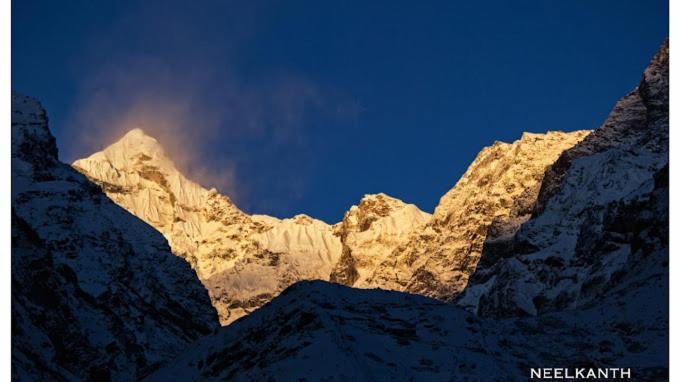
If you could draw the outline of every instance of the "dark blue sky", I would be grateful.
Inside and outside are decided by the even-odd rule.
[[[513,141],[526,131],[593,129],[602,122],[617,99],[635,87],[646,65],[668,32],[666,0],[500,1],[283,1],[279,2],[69,1],[21,1],[12,2],[12,88],[44,102],[64,161],[71,161],[104,147],[130,127],[140,126],[160,139],[190,178],[219,187],[248,212],[273,214],[281,217],[303,212],[333,223],[365,193],[386,192],[431,212],[441,196],[452,187],[481,148],[498,140]]]

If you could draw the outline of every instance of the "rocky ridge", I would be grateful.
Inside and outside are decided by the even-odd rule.
[[[102,151],[74,162],[73,167],[101,186],[102,190],[117,204],[138,216],[161,232],[168,240],[173,252],[189,262],[209,291],[212,302],[219,314],[222,324],[227,324],[257,308],[294,282],[306,279],[326,279],[341,252],[341,244],[327,223],[302,215],[283,220],[263,215],[249,215],[238,209],[229,198],[218,193],[216,189],[207,189],[185,178],[168,157],[159,142],[139,129],[132,129],[119,140]]]
[[[574,308],[595,302],[606,292],[636,276],[634,272],[656,266],[656,273],[648,276],[664,279],[668,257],[668,41],[666,41],[645,71],[639,85],[616,104],[604,124],[580,143],[564,153],[548,171],[532,217],[514,235],[486,243],[480,264],[458,303],[482,315],[504,316],[531,315]]]
[[[543,172],[561,152],[581,140],[588,132],[533,134],[525,133],[521,139],[511,144],[499,142],[482,150],[461,180],[443,197],[433,216],[424,212],[415,206],[383,194],[368,195],[347,211],[342,221],[332,226],[302,214],[285,220],[263,215],[248,215],[238,209],[230,199],[214,190],[208,190],[184,177],[167,156],[158,142],[139,129],[133,129],[117,142],[90,157],[74,162],[73,166],[99,185],[117,203],[151,224],[166,236],[174,253],[190,262],[208,290],[223,324],[227,324],[261,306],[294,282],[301,280],[328,280],[354,287],[402,290],[448,300],[464,288],[468,275],[474,270],[481,247],[488,234],[496,237],[510,234],[529,216],[539,189]]]
[[[552,164],[564,150],[569,149],[588,135],[589,131],[577,131],[572,133],[550,132],[543,134],[524,133],[522,138],[512,143],[497,142],[493,145],[482,150],[455,186],[442,197],[431,218],[424,226],[416,230],[383,261],[367,279],[367,286],[410,292],[449,301],[466,287],[468,277],[475,269],[484,241],[489,238],[511,235],[530,215],[538,194],[546,167]]]
[[[342,254],[330,275],[330,281],[356,287],[368,287],[367,280],[373,273],[378,265],[385,261],[395,248],[406,240],[411,232],[419,229],[430,219],[431,215],[420,210],[414,204],[407,204],[402,201],[381,193],[374,195],[366,195],[359,204],[351,207],[345,214],[342,221],[335,225],[335,232],[341,239],[343,247]]]
[[[260,307],[295,281],[321,279],[356,287],[402,290],[448,300],[463,288],[469,274],[473,271],[487,233],[499,236],[511,234],[530,212],[540,185],[542,172],[564,150],[582,139],[588,132],[533,134],[526,133],[514,144],[498,142],[482,151],[456,186],[443,197],[433,216],[386,194],[367,195],[347,211],[342,221],[332,226],[302,214],[285,220],[263,215],[247,215],[236,207],[229,198],[186,179],[167,156],[158,142],[138,129],[133,129],[117,142],[102,151],[75,162],[73,166],[99,185],[114,201],[154,226],[166,236],[174,252],[190,262],[207,289],[224,325]]]
[[[101,186],[103,191],[117,204],[130,211],[164,234],[175,254],[187,260],[202,279],[220,272],[231,266],[243,253],[257,250],[257,244],[247,239],[250,234],[264,231],[269,225],[264,219],[256,220],[239,210],[229,198],[218,193],[216,189],[206,189],[184,177],[177,169],[157,140],[145,134],[141,129],[136,128],[131,130],[117,142],[102,151],[73,163],[73,167]]]

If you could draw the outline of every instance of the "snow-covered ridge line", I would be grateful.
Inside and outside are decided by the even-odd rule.
[[[333,234],[331,226],[319,220],[300,215],[290,219],[279,219],[263,215],[251,216],[243,212],[226,196],[220,194],[214,189],[209,190],[188,179],[179,171],[158,142],[140,129],[133,129],[109,147],[86,158],[75,161],[72,166],[100,185],[110,198],[124,208],[135,214],[157,229],[167,238],[174,253],[188,261],[209,290],[213,304],[217,308],[222,323],[226,324],[258,307],[291,283],[300,279],[326,278],[340,251],[339,240]]]
[[[366,195],[347,211],[342,221],[332,226],[306,215],[298,215],[289,219],[280,219],[264,215],[248,215],[238,209],[228,197],[202,187],[181,174],[158,142],[140,129],[134,129],[102,151],[74,162],[72,166],[100,185],[111,199],[159,230],[168,240],[174,253],[190,262],[207,288],[224,325],[258,308],[295,281],[312,279],[329,280],[351,286],[404,290],[441,298],[448,298],[463,286],[468,274],[474,269],[474,262],[452,273],[440,269],[450,264],[437,265],[427,272],[422,264],[431,263],[431,246],[447,243],[463,248],[484,240],[485,234],[472,239],[467,232],[476,224],[495,225],[496,229],[509,231],[523,219],[526,207],[516,206],[521,198],[532,200],[526,193],[538,186],[543,169],[554,160],[560,152],[578,142],[588,132],[534,134],[524,133],[521,139],[513,143],[498,142],[482,150],[461,180],[442,200],[433,216],[409,204],[384,194]],[[460,227],[437,228],[443,220],[456,222],[473,214],[471,210],[479,203],[488,203],[488,208],[460,234]],[[410,254],[404,261],[401,254],[411,246],[428,253],[417,260]],[[505,179],[507,190],[500,191],[489,179],[498,177]],[[457,256],[460,263],[467,254],[457,249],[450,253],[447,248],[441,256]],[[461,216],[446,217],[448,210],[461,210]],[[498,222],[505,214],[510,214],[504,229]],[[420,243],[424,231],[429,243]],[[484,171],[488,180],[477,179]]]
[[[588,135],[590,131],[560,132],[551,131],[545,134],[524,133],[520,139],[512,143],[497,142],[481,150],[474,161],[453,188],[442,197],[432,216],[426,224],[415,230],[381,262],[367,279],[367,286],[406,291],[449,301],[464,289],[469,275],[474,271],[485,240],[494,237],[512,234],[522,222],[528,218],[538,193],[546,167],[553,163],[563,151],[575,145]]]
[[[452,189],[443,196],[432,215],[384,194],[368,195],[347,211],[342,221],[332,226],[305,215],[282,219],[259,215],[249,216],[238,209],[228,198],[189,181],[174,167],[156,141],[139,130],[134,130],[102,152],[74,163],[75,167],[100,184],[114,201],[156,227],[168,238],[174,253],[188,259],[209,291],[224,324],[253,311],[297,280],[322,279],[360,288],[379,288],[412,292],[448,301],[455,299],[466,287],[485,248],[488,254],[482,263],[485,268],[495,259],[497,250],[512,242],[512,248],[524,251],[532,250],[533,240],[519,239],[540,216],[553,198],[575,182],[564,178],[577,164],[582,167],[581,176],[601,164],[587,164],[586,157],[614,160],[594,155],[629,145],[641,147],[640,164],[630,163],[631,168],[648,166],[630,180],[611,180],[629,193],[645,182],[650,184],[653,173],[663,166],[665,126],[663,89],[666,85],[664,47],[647,69],[639,87],[619,101],[602,127],[594,131],[526,133],[513,143],[497,142],[483,149]],[[587,197],[596,203],[614,200],[618,194],[598,191]],[[521,302],[523,309],[532,314],[539,310],[534,302]],[[655,119],[660,133],[649,134],[644,126]],[[488,286],[489,276],[475,283]],[[534,293],[523,293],[541,299]]]
[[[356,287],[376,287],[410,291],[440,298],[444,296],[438,283],[423,283],[423,268],[417,262],[416,266],[391,264],[414,239],[419,250],[427,250],[428,246],[417,243],[421,231],[434,228],[448,209],[464,209],[467,197],[463,196],[457,206],[449,207],[451,197],[445,196],[435,212],[436,219],[416,207],[384,194],[365,195],[357,205],[350,208],[341,222],[332,226],[303,214],[289,219],[279,219],[263,215],[249,215],[239,210],[229,198],[192,182],[179,172],[158,141],[138,129],[133,129],[119,140],[102,151],[74,162],[73,166],[98,184],[119,205],[140,217],[160,231],[168,240],[174,253],[190,262],[207,288],[224,325],[258,308],[295,281],[313,279],[328,280]],[[570,147],[583,137],[587,132],[564,133],[550,132],[546,134],[524,133],[521,139],[512,144],[499,142],[481,151],[476,161],[453,190],[466,187],[467,179],[485,171],[497,171],[487,176],[502,176],[505,171],[495,158],[501,158],[508,163],[519,162],[515,166],[531,173],[511,184],[512,192],[503,197],[490,190],[492,183],[486,182],[477,188],[456,193],[475,192],[473,198],[502,199],[509,211],[526,188],[536,187],[543,169],[564,149]],[[459,289],[463,284],[450,278],[466,278],[474,264],[455,274],[438,274],[444,284],[455,283]],[[435,228],[443,242],[451,242],[452,231]],[[489,210],[483,218],[489,225],[492,219],[499,220],[502,213]],[[469,246],[470,237],[465,234],[456,239],[460,246]],[[394,276],[408,279],[392,281]]]

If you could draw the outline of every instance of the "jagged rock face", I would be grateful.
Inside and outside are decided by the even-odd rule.
[[[512,234],[530,215],[538,194],[546,167],[552,164],[562,152],[578,143],[587,135],[588,131],[577,131],[572,133],[554,132],[535,134],[525,133],[521,139],[511,144],[499,142],[482,150],[463,176],[451,190],[442,197],[431,219],[422,227],[413,231],[409,238],[395,249],[373,272],[367,279],[366,286],[406,291],[446,300],[460,293],[467,283],[468,276],[474,271],[485,240],[491,237],[502,237]]]
[[[156,230],[110,201],[99,188],[69,166],[58,161],[55,141],[47,126],[46,113],[36,100],[12,93],[12,352],[13,380],[22,381],[48,380],[135,380],[150,373],[198,338],[219,327],[215,310],[210,306],[208,294],[189,265],[172,254],[165,239]]]
[[[273,376],[278,380],[343,381],[387,381],[402,380],[425,381],[517,381],[529,379],[529,368],[538,365],[558,365],[562,367],[629,367],[635,381],[659,381],[668,379],[667,337],[658,334],[665,329],[659,323],[658,309],[668,296],[666,288],[659,289],[661,280],[655,279],[640,287],[615,290],[603,297],[599,306],[579,311],[559,312],[538,317],[499,319],[479,318],[454,305],[423,297],[399,292],[349,288],[319,281],[297,283],[257,311],[212,335],[198,341],[172,363],[149,377],[147,381],[242,381],[265,380]],[[644,311],[635,311],[638,306],[647,306]]]
[[[378,265],[386,261],[396,247],[403,243],[412,232],[421,228],[430,219],[431,215],[420,210],[414,204],[407,204],[399,200],[382,194],[366,195],[358,205],[353,206],[346,212],[342,221],[335,226],[335,232],[341,239],[343,248],[341,257],[330,276],[330,281],[356,287],[368,287],[367,278],[371,276]]]
[[[668,45],[667,40],[645,71],[639,87],[618,102],[603,125],[571,150],[567,150],[546,174],[538,205],[531,220],[522,225],[515,235],[500,241],[486,243],[480,264],[468,287],[458,302],[481,315],[506,316],[521,314],[533,315],[573,308],[597,301],[607,291],[617,288],[641,271],[649,277],[639,283],[649,283],[652,278],[667,282],[668,238]],[[669,308],[660,304],[661,313]],[[662,313],[660,323],[665,320]]]
[[[100,185],[109,197],[118,204],[138,216],[161,232],[168,240],[174,253],[190,262],[200,277],[204,279],[228,269],[243,253],[258,251],[257,244],[247,239],[250,234],[263,231],[269,226],[261,221],[255,221],[236,207],[228,197],[218,194],[215,189],[208,190],[185,178],[166,155],[160,144],[154,138],[147,136],[141,129],[133,129],[117,142],[104,150],[96,153],[87,158],[75,161],[72,166]]]
[[[73,163],[73,167],[98,184],[112,200],[159,230],[168,240],[174,253],[190,262],[201,280],[209,290],[211,299],[219,314],[221,323],[227,324],[261,306],[295,281],[311,279],[327,279],[333,265],[341,254],[341,244],[328,224],[304,215],[282,220],[264,215],[249,215],[239,210],[229,198],[220,194],[214,189],[208,190],[184,177],[168,157],[159,143],[139,129],[133,129],[121,139],[104,150]]]
[[[176,168],[156,140],[135,129],[103,151],[75,162],[73,166],[99,184],[114,201],[154,226],[168,238],[174,253],[190,262],[209,291],[222,323],[226,324],[256,309],[297,280],[322,279],[357,287],[403,290],[447,300],[462,289],[474,268],[485,237],[509,235],[528,217],[533,206],[544,169],[564,150],[582,139],[587,132],[535,134],[524,134],[522,139],[512,144],[498,143],[483,150],[456,187],[444,196],[433,216],[386,194],[367,195],[347,212],[342,221],[333,227],[304,215],[282,220],[262,215],[249,216],[238,209],[229,199],[188,180]]]
[[[260,251],[247,254],[231,268],[225,271],[204,279],[204,283],[213,293],[216,306],[226,307],[223,323],[229,323],[255,310],[271,300],[287,287],[300,280],[327,279],[333,265],[338,259],[341,249],[339,241],[333,234],[331,226],[319,220],[313,219],[305,215],[298,215],[293,218],[280,220],[269,229],[250,238],[258,244]]]

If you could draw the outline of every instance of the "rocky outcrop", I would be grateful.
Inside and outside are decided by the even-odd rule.
[[[638,87],[618,102],[603,125],[575,147],[566,151],[548,172],[532,219],[523,224],[516,234],[501,241],[486,243],[480,264],[468,287],[457,302],[480,315],[498,316],[537,315],[595,303],[605,294],[624,285],[637,288],[655,278],[667,282],[668,237],[668,43],[666,41],[646,70]],[[667,307],[661,304],[660,309],[667,312]],[[639,280],[644,274],[648,280]]]
[[[12,93],[12,378],[17,381],[54,380],[136,380],[155,370],[199,337],[210,333],[219,326],[215,310],[210,306],[208,294],[188,264],[172,254],[166,240],[156,230],[112,202],[97,187],[82,175],[58,160],[55,140],[48,129],[46,113],[36,100]]]
[[[430,219],[431,215],[420,210],[414,204],[408,204],[384,194],[365,195],[358,205],[352,207],[346,212],[342,221],[335,226],[335,232],[340,238],[343,248],[341,257],[330,275],[330,281],[356,287],[368,287],[367,280],[379,265],[388,259],[396,247],[404,243],[411,233],[423,227],[426,222]]]
[[[431,219],[422,227],[413,231],[408,240],[398,246],[374,271],[367,279],[367,286],[406,291],[446,300],[450,299],[460,293],[466,285],[468,277],[475,269],[485,239],[510,235],[530,216],[538,194],[546,167],[552,164],[562,152],[579,142],[589,133],[583,130],[571,133],[551,132],[544,134],[524,133],[521,139],[511,144],[499,142],[482,150],[463,176],[449,192],[442,197]]]

